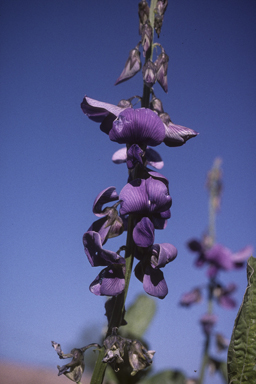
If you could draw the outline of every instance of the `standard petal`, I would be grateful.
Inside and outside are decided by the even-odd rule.
[[[156,180],[151,177],[145,180],[137,179],[129,183],[121,190],[120,195],[121,204],[120,207],[120,212],[122,215],[125,214],[138,212],[142,214],[152,213],[163,212],[169,209],[172,203],[172,200],[168,192],[168,189],[164,183],[159,180]]]
[[[121,201],[120,208],[120,214],[125,215],[130,213],[134,213],[139,211],[146,212],[148,207],[148,201],[145,189],[145,180],[137,179],[125,185],[121,191],[119,196]]]
[[[154,242],[154,226],[151,220],[147,217],[143,217],[140,222],[137,223],[133,231],[133,238],[136,245],[140,247],[144,247],[144,248],[152,246]]]
[[[226,270],[231,270],[233,267],[232,257],[232,253],[229,249],[225,247],[220,244],[215,244],[214,246],[205,252],[205,257],[207,261],[211,263],[218,268]]]
[[[107,213],[108,208],[105,208],[103,211],[102,208],[104,204],[112,202],[118,200],[118,195],[115,187],[112,186],[105,189],[97,195],[93,204],[93,212],[96,216],[101,217],[106,215]]]
[[[120,144],[137,144],[141,146],[145,145],[156,146],[160,144],[164,140],[165,136],[165,128],[163,123],[156,113],[149,109],[145,108],[134,109],[128,108],[119,114],[119,116],[113,123],[112,129],[109,132],[109,136],[112,141],[116,141]]]
[[[172,199],[170,195],[169,194],[167,186],[162,181],[154,179],[150,176],[146,181],[145,186],[146,184],[146,191],[148,198],[148,204],[150,208],[150,212],[162,212],[166,211],[171,207],[172,203]]]

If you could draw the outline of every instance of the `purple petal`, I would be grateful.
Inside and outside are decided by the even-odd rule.
[[[159,169],[163,168],[164,164],[161,157],[154,149],[147,147],[146,150],[145,154],[146,158],[146,165],[149,165],[157,169]],[[112,161],[116,164],[126,163],[127,159],[127,149],[128,148],[124,147],[114,153],[112,157]]]
[[[124,163],[127,161],[127,149],[128,148],[124,147],[120,149],[113,154],[112,159],[112,160],[115,164],[119,164]]]
[[[180,305],[183,306],[187,307],[193,304],[200,302],[202,298],[201,291],[199,288],[196,288],[191,291],[182,295],[180,302]]]
[[[159,268],[163,267],[168,263],[174,260],[177,256],[178,251],[177,251],[176,247],[171,244],[167,243],[163,243],[161,244],[154,244],[152,247],[152,252],[151,263],[152,267],[156,267]]]
[[[205,252],[205,259],[209,262],[213,264],[218,268],[226,270],[231,270],[233,267],[232,257],[232,253],[229,249],[225,247],[220,244],[215,244],[214,246]]]
[[[147,164],[154,167],[154,168],[159,169],[163,168],[164,164],[160,155],[154,149],[150,148],[146,148],[146,154]]]
[[[252,255],[253,251],[253,247],[249,245],[245,247],[232,255],[232,259],[233,263],[243,263],[245,261]]]
[[[98,122],[102,122],[109,113],[117,117],[125,108],[118,107],[118,106],[103,102],[98,101],[85,96],[82,103],[81,102],[81,107],[83,111],[88,117],[94,121]]]
[[[125,264],[124,258],[114,252],[102,249],[102,244],[100,234],[92,231],[89,231],[84,234],[83,239],[84,249],[90,263],[93,267],[98,266],[106,266],[114,264]]]
[[[218,301],[219,305],[226,309],[231,309],[235,308],[237,304],[235,300],[229,296],[227,295],[223,295],[225,296],[221,296]]]
[[[118,195],[115,187],[112,186],[105,189],[97,195],[93,204],[93,212],[96,216],[101,217],[106,215],[107,214],[106,209],[102,211],[102,207],[104,204],[112,202],[118,200]]]
[[[101,272],[91,284],[89,288],[91,292],[95,294],[96,295],[111,296],[115,296],[121,293],[124,289],[125,285],[125,281],[124,274],[122,268],[114,268],[108,267],[101,271]]]
[[[119,116],[114,122],[112,128],[109,133],[109,136],[112,141],[116,141],[120,144],[129,144],[148,145],[155,146],[160,144],[164,140],[165,136],[165,129],[164,125],[158,115],[149,109],[143,108],[135,109],[128,108],[119,114]]]
[[[145,247],[145,248],[153,245],[154,241],[154,226],[150,219],[147,217],[143,217],[140,222],[137,223],[133,231],[133,238],[136,245],[140,247]]]
[[[168,179],[163,175],[158,172],[154,171],[149,171],[148,174],[153,177],[153,178],[161,181],[168,187],[169,183]]]
[[[158,269],[154,269],[149,267],[146,267],[145,273],[143,279],[143,287],[146,293],[147,293],[152,296],[162,299],[166,296],[168,292],[168,288],[165,280],[162,271]]]
[[[170,195],[167,187],[166,184],[159,180],[154,179],[151,177],[146,180],[146,188],[148,199],[148,204],[149,204],[151,208],[151,212],[162,212],[162,213],[166,211],[171,207],[172,203],[172,199]]]
[[[110,226],[106,227],[106,224],[108,220],[108,218],[109,217],[105,216],[94,222],[93,223],[88,230],[88,232],[92,232],[91,231],[99,233],[101,240],[102,245],[104,244],[107,239],[108,234],[110,230]]]
[[[145,180],[137,179],[129,183],[121,190],[120,195],[121,204],[120,207],[120,212],[123,216],[125,214],[138,212],[142,214],[145,213],[162,212],[167,210],[171,207],[172,200],[169,194],[168,195],[168,190],[165,184],[158,180],[155,180],[151,177]]]
[[[159,115],[165,126],[165,137],[164,142],[167,146],[171,147],[180,146],[184,144],[189,139],[198,135],[198,133],[191,129],[183,126],[177,125],[172,123],[170,118],[168,114],[167,113],[163,113]]]

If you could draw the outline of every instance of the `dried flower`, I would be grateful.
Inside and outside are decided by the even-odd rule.
[[[52,340],[52,345],[53,347],[56,351],[59,356],[60,359],[72,358],[71,362],[67,364],[62,366],[63,367],[57,366],[57,367],[59,371],[58,376],[62,375],[63,374],[68,378],[73,381],[77,383],[81,380],[85,365],[84,362],[84,353],[88,348],[93,347],[102,348],[97,343],[93,343],[86,346],[82,348],[73,348],[69,354],[64,354],[61,348],[61,345],[53,341]]]
[[[147,350],[139,341],[135,340],[129,345],[128,349],[128,353],[129,359],[130,364],[133,369],[133,370],[131,374],[133,377],[137,372],[146,368],[152,364],[152,360],[153,356],[156,352],[152,350],[148,351]]]

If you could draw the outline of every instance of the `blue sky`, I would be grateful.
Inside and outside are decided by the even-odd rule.
[[[121,73],[129,52],[139,42],[137,8],[138,1],[102,1],[70,0],[32,1],[2,0],[0,7],[1,54],[0,91],[1,113],[1,282],[1,358],[54,367],[58,362],[50,344],[51,339],[60,342],[65,350],[79,345],[79,337],[86,327],[97,325],[100,332],[104,322],[104,298],[95,296],[89,292],[88,286],[98,273],[98,268],[91,268],[83,250],[82,237],[95,218],[92,212],[92,205],[97,193],[114,184],[119,192],[128,179],[125,165],[116,165],[111,162],[111,155],[120,147],[101,132],[97,124],[89,120],[81,111],[80,104],[85,94],[93,98],[115,104],[121,99],[142,93],[142,78],[140,73],[127,82],[114,87],[115,81]],[[255,156],[256,130],[255,90],[256,86],[256,28],[255,23],[256,5],[254,0],[227,0],[209,1],[171,0],[168,5],[160,41],[169,57],[168,81],[169,91],[166,95],[157,83],[154,89],[174,123],[186,126],[198,131],[200,135],[179,148],[169,148],[161,144],[158,148],[165,163],[162,173],[169,179],[171,195],[173,199],[172,216],[165,231],[157,231],[156,242],[172,242],[178,249],[178,258],[164,269],[170,292],[164,301],[157,301],[158,309],[157,314],[146,336],[152,348],[156,350],[155,370],[173,367],[182,368],[191,376],[199,366],[202,338],[197,320],[206,310],[206,303],[189,310],[182,309],[176,305],[182,293],[202,281],[206,281],[205,270],[196,270],[193,265],[194,257],[188,251],[185,244],[188,239],[200,236],[206,228],[208,219],[208,199],[205,187],[205,176],[217,155],[223,158],[224,190],[221,211],[217,219],[217,241],[235,251],[250,243],[255,247],[256,209]],[[227,311],[216,308],[219,319],[217,329],[230,337],[237,310]],[[223,283],[234,281],[240,285],[236,297],[241,302],[246,285],[246,270],[221,274]],[[141,284],[133,277],[128,302],[144,291]],[[123,237],[107,242],[108,249],[114,250],[124,241]]]

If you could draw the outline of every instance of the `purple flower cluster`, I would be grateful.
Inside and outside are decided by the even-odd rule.
[[[163,161],[160,155],[152,148],[164,143],[168,147],[182,146],[187,141],[198,134],[192,129],[174,124],[164,110],[160,99],[156,98],[152,87],[157,83],[161,86],[164,91],[168,92],[167,75],[169,58],[164,49],[159,43],[153,43],[154,29],[159,37],[168,0],[160,0],[155,3],[154,8],[150,11],[146,0],[141,0],[139,4],[139,33],[141,37],[140,41],[130,52],[124,68],[115,84],[121,83],[133,77],[142,69],[142,74],[144,85],[143,96],[134,96],[127,100],[122,100],[116,105],[103,102],[85,96],[81,104],[82,111],[93,121],[100,123],[100,129],[113,141],[126,146],[115,153],[112,159],[114,163],[126,163],[129,175],[127,184],[123,187],[118,196],[115,187],[106,188],[97,196],[93,205],[93,213],[100,218],[95,221],[84,235],[83,239],[84,249],[90,263],[93,267],[102,266],[104,268],[90,285],[90,291],[97,295],[116,296],[123,292],[125,285],[126,267],[126,258],[119,254],[131,245],[131,257],[139,260],[134,270],[136,276],[143,284],[144,290],[149,294],[163,299],[169,291],[161,269],[177,257],[177,249],[171,244],[165,243],[159,244],[155,243],[155,229],[164,229],[170,216],[170,208],[172,204],[172,199],[169,193],[169,184],[167,179],[160,174],[151,170],[148,165],[160,170],[163,166]],[[118,236],[125,230],[129,230],[129,244],[121,247],[117,252],[106,250],[104,246],[108,239]],[[138,98],[141,102],[142,108],[134,108],[132,100]],[[153,62],[153,50],[160,48],[161,51]],[[142,49],[145,60],[143,66],[141,60],[140,49]],[[103,208],[105,204],[109,205],[114,202],[114,205]]]
[[[165,297],[168,291],[161,268],[174,259],[177,255],[177,250],[173,245],[165,243],[161,244],[154,244],[155,229],[161,229],[165,228],[167,219],[170,217],[170,208],[172,201],[169,193],[167,180],[154,172],[151,172],[152,175],[145,179],[138,178],[126,184],[121,191],[119,198],[114,187],[110,187],[102,191],[96,198],[93,205],[93,212],[101,218],[93,223],[83,237],[84,249],[90,263],[93,267],[101,266],[105,267],[90,285],[90,291],[97,295],[115,296],[119,294],[124,290],[125,282],[125,259],[118,253],[103,249],[103,246],[109,238],[119,236],[123,231],[125,227],[125,217],[130,214],[134,214],[134,219],[133,240],[136,245],[136,252],[135,257],[140,260],[135,269],[135,275],[143,284],[145,291],[151,295],[161,298]],[[110,203],[118,199],[120,200],[112,206],[102,209],[104,204]],[[120,205],[119,213],[116,209]]]
[[[100,129],[109,136],[111,140],[127,146],[114,154],[113,159],[115,163],[126,163],[130,174],[128,182],[123,188],[118,196],[115,187],[106,188],[97,196],[93,205],[93,213],[100,218],[93,223],[83,237],[84,249],[90,263],[93,267],[98,266],[105,267],[91,284],[90,289],[94,294],[112,296],[119,295],[125,288],[125,259],[117,252],[108,251],[103,248],[108,239],[119,235],[127,228],[127,217],[133,214],[133,240],[135,244],[135,251],[134,255],[139,261],[135,269],[135,275],[143,284],[144,290],[149,294],[163,299],[169,292],[161,269],[168,263],[174,260],[177,255],[177,250],[172,244],[154,244],[155,229],[164,229],[170,216],[170,209],[172,201],[169,191],[168,180],[162,175],[147,168],[146,165],[151,165],[158,169],[162,168],[163,162],[159,154],[149,146],[157,146],[163,142],[170,147],[184,144],[188,139],[198,134],[191,129],[175,125],[168,121],[162,109],[156,110],[156,103],[152,103],[152,109],[146,108],[133,109],[129,100],[120,102],[118,106],[94,100],[85,96],[81,105],[83,112],[92,120],[100,123]],[[115,202],[113,206],[103,208],[104,205]]]

